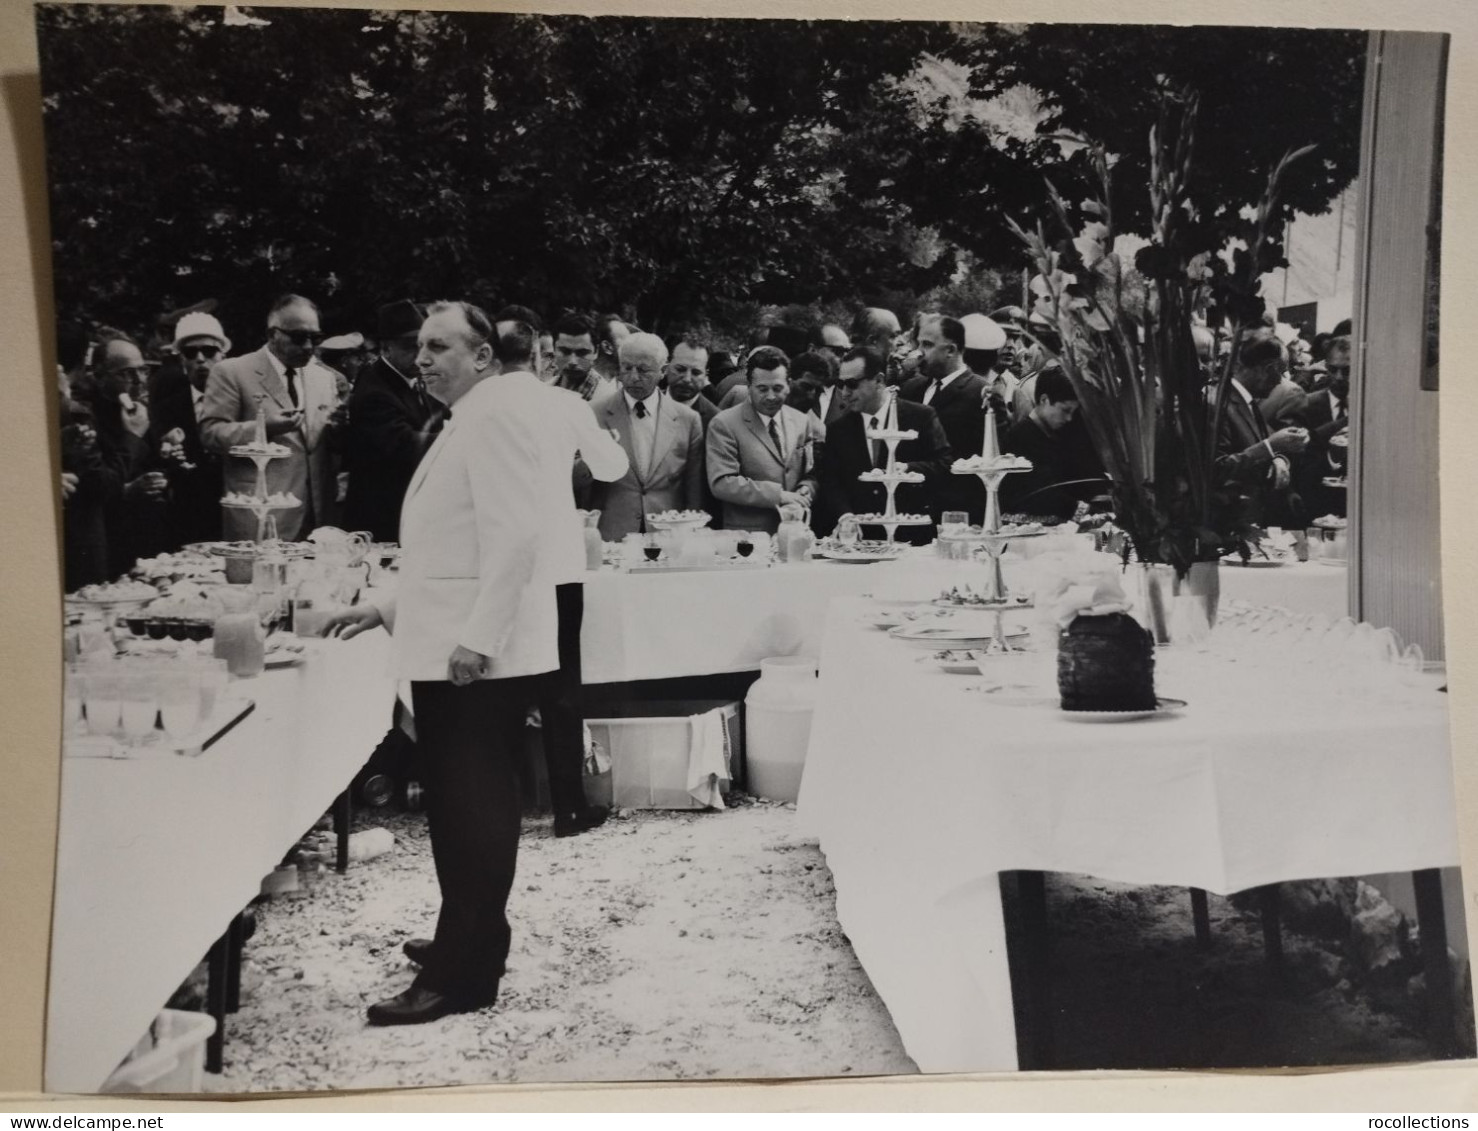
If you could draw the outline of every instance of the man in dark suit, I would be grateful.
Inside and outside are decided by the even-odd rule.
[[[169,492],[165,541],[170,552],[190,543],[219,538],[223,485],[221,457],[201,444],[199,427],[207,380],[214,364],[228,354],[231,346],[218,320],[209,313],[194,311],[182,315],[173,327],[174,358],[167,360],[150,378],[151,436],[161,452],[167,454]]]
[[[1034,388],[1036,401],[1031,412],[1013,425],[1003,444],[1003,451],[1029,459],[1033,465],[1031,472],[1006,476],[1001,487],[1001,505],[1006,512],[1071,519],[1076,512],[1082,493],[1080,485],[1064,486],[1078,478],[1073,470],[1077,461],[1070,450],[1071,436],[1070,426],[1079,408],[1076,392],[1058,364],[1052,361],[1039,373]]]
[[[919,373],[901,386],[902,399],[930,406],[938,417],[949,442],[952,460],[979,455],[983,447],[985,408],[988,390],[986,381],[964,364],[965,328],[959,320],[941,315],[925,315],[918,324]],[[940,510],[967,510],[973,524],[984,520],[985,490],[975,476],[952,476],[942,480],[934,502]]]
[[[445,412],[427,393],[415,365],[418,332],[423,321],[423,310],[407,299],[381,306],[378,313],[379,358],[361,371],[350,396],[346,455],[350,480],[344,509],[349,529],[368,531],[380,542],[398,542],[401,507],[409,482],[442,421]]]
[[[1243,517],[1247,521],[1280,526],[1288,507],[1286,498],[1291,482],[1291,459],[1308,445],[1308,431],[1294,425],[1271,432],[1256,402],[1276,387],[1286,370],[1286,356],[1279,340],[1270,332],[1255,335],[1240,347],[1235,375],[1231,381],[1219,434],[1216,467],[1223,486],[1236,489],[1241,494]]]
[[[882,441],[868,441],[866,431],[881,427],[888,403],[885,360],[873,348],[855,347],[846,352],[841,364],[839,390],[846,410],[828,426],[821,458],[814,526],[818,533],[829,534],[842,514],[877,513],[886,509],[886,490],[882,484],[859,481],[860,474],[886,465],[887,449]],[[934,513],[933,495],[949,472],[951,456],[946,436],[932,408],[900,400],[896,417],[899,429],[917,431],[917,439],[900,441],[896,451],[899,469],[923,474],[926,478],[922,484],[899,484],[895,499],[897,510],[904,513]],[[898,539],[922,545],[933,539],[932,529],[924,526],[899,527]],[[885,533],[881,527],[863,527],[864,538],[882,538]]]
[[[704,430],[719,410],[712,400],[702,394],[708,385],[707,369],[709,360],[709,353],[705,343],[691,336],[684,336],[669,343],[670,355],[664,370],[664,388],[672,400],[697,412]]]
[[[1350,351],[1348,338],[1335,338],[1328,344],[1326,360],[1327,386],[1306,395],[1302,411],[1295,422],[1308,430],[1310,438],[1309,446],[1294,460],[1293,481],[1295,493],[1301,504],[1298,517],[1305,526],[1316,517],[1332,514],[1345,518],[1347,512],[1347,490],[1325,484],[1325,478],[1345,479],[1347,471],[1347,448],[1331,446],[1331,438],[1348,428],[1350,369]]]

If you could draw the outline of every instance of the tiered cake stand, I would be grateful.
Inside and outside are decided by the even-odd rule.
[[[917,430],[902,430],[897,427],[897,388],[889,390],[890,404],[884,415],[884,428],[864,430],[868,442],[881,441],[887,446],[887,461],[882,472],[865,472],[858,477],[862,482],[883,483],[886,493],[886,505],[883,514],[867,514],[855,516],[860,524],[881,525],[886,531],[886,539],[890,544],[894,541],[897,528],[903,526],[933,525],[933,520],[926,515],[902,515],[897,512],[895,498],[897,488],[900,483],[923,483],[926,477],[921,473],[898,470],[896,448],[901,441],[917,439]]]
[[[994,613],[994,629],[990,653],[1020,653],[1008,644],[1004,628],[1004,614],[1011,610],[1024,610],[1032,607],[1031,603],[1011,599],[1004,579],[1001,560],[1010,541],[1018,535],[1002,532],[999,491],[1006,474],[1029,472],[1033,467],[1027,462],[1014,466],[1003,464],[994,468],[988,465],[1002,460],[993,412],[988,409],[985,414],[985,434],[981,460],[989,469],[959,466],[967,461],[959,460],[952,469],[952,474],[977,476],[985,487],[987,496],[982,532],[978,534],[950,535],[950,540],[982,545],[988,556],[988,569],[983,602],[958,606],[962,608]]]
[[[258,405],[253,444],[235,446],[228,451],[233,457],[250,459],[256,465],[257,477],[254,498],[246,502],[221,502],[226,509],[242,509],[251,511],[257,518],[256,542],[261,543],[279,539],[273,511],[292,509],[302,503],[268,502],[266,467],[274,459],[286,458],[292,453],[285,446],[269,443],[266,434],[266,420],[263,405],[266,396],[260,395],[256,398]]]

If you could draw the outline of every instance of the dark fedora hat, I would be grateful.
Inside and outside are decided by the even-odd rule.
[[[403,299],[381,306],[377,312],[378,337],[383,341],[418,333],[425,318],[425,311],[423,307],[407,299]]]

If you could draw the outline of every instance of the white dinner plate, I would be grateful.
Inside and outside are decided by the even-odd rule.
[[[952,659],[940,659],[935,654],[924,655],[917,658],[916,662],[922,666],[930,667],[948,674],[981,675],[981,652],[973,649],[957,650],[961,655]]]

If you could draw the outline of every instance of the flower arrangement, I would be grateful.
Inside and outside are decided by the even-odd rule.
[[[1125,563],[1131,550],[1140,562],[1169,564],[1184,578],[1193,564],[1233,552],[1245,553],[1255,531],[1242,523],[1234,489],[1223,485],[1216,469],[1217,443],[1237,350],[1246,331],[1261,324],[1264,312],[1258,277],[1281,263],[1280,249],[1267,236],[1278,212],[1279,188],[1288,167],[1313,147],[1288,152],[1272,172],[1254,217],[1201,215],[1192,197],[1198,99],[1194,92],[1164,89],[1150,138],[1152,227],[1151,241],[1136,254],[1132,271],[1115,251],[1110,162],[1101,147],[1093,152],[1097,194],[1080,205],[1086,221],[1075,231],[1066,202],[1049,181],[1049,201],[1061,238],[1050,241],[1040,222],[1032,232],[1011,221],[1035,268],[1034,311],[1047,320],[1057,340],[1027,332],[1063,368],[1077,394],[1085,424],[1110,479],[1117,525],[1129,535]],[[1218,310],[1229,330],[1230,349],[1219,363],[1198,355],[1193,315]]]

